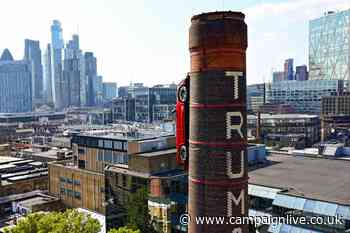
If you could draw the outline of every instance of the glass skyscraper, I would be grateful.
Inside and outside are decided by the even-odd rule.
[[[293,60],[294,59],[290,58],[286,60],[285,61],[284,66],[284,70],[285,80],[292,80],[294,79],[294,75]]]
[[[43,94],[43,70],[41,56],[40,42],[34,40],[26,39],[25,42],[25,52],[24,59],[30,63],[30,66],[32,74],[32,94],[33,104],[41,103],[42,102]]]
[[[51,28],[51,74],[52,95],[53,101],[56,109],[62,109],[64,105],[63,100],[63,90],[64,92],[63,86],[65,86],[63,81],[62,68],[62,52],[64,45],[62,34],[62,31],[61,24],[58,20],[54,20],[52,25]]]
[[[9,50],[5,49],[0,58],[0,113],[6,113],[29,112],[32,110],[32,86],[31,69],[31,65],[29,61],[23,60],[15,61],[12,56]]]
[[[309,21],[309,79],[335,79],[350,80],[350,25],[350,9],[339,12],[328,12],[322,17]]]

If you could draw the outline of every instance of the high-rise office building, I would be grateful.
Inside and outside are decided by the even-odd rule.
[[[64,45],[62,33],[62,29],[61,24],[58,20],[54,20],[51,29],[51,67],[52,91],[53,101],[56,109],[62,109],[64,106],[64,100],[63,102],[64,94],[64,88],[66,84],[63,79],[62,70],[62,53]]]
[[[65,59],[72,59],[70,58],[78,59],[77,69],[79,70],[79,94],[80,104],[81,106],[85,106],[87,105],[87,101],[88,83],[87,76],[85,70],[85,59],[84,54],[80,48],[79,36],[75,33],[72,37],[72,40],[69,40],[66,46],[65,53]]]
[[[31,63],[25,60],[19,61],[15,61],[12,56],[9,50],[5,49],[0,59],[0,112],[8,113],[15,112],[30,112],[32,109],[32,86],[31,69]]]
[[[120,97],[119,97],[112,100],[112,113],[113,121],[135,121],[135,99],[130,97],[124,96]]]
[[[72,40],[69,40],[66,45],[65,52],[65,59],[74,58],[79,56],[81,52],[79,45],[79,36],[75,34],[72,36]]]
[[[49,44],[48,43],[45,51],[44,54],[44,96],[44,98],[46,103],[49,104],[53,104],[52,84],[52,77],[51,54],[51,45]]]
[[[309,22],[309,79],[335,79],[350,80],[350,9],[344,11],[336,12],[331,11],[326,13],[321,18],[314,19]]]
[[[41,59],[41,55],[40,42],[38,41],[26,39],[25,42],[24,60],[26,60],[30,63],[32,82],[32,98],[33,104],[35,104],[42,103],[43,97],[43,69]]]
[[[308,80],[308,74],[307,67],[306,65],[302,65],[300,66],[296,66],[295,79],[295,80],[299,81],[303,81]]]
[[[65,95],[63,97],[63,102],[64,107],[74,106],[75,107],[79,107],[80,105],[80,76],[79,63],[79,59],[75,57],[75,58],[64,59],[64,64],[63,75],[64,83],[67,84],[65,89],[66,91]]]
[[[175,108],[176,98],[177,85],[175,84],[171,84],[167,85],[157,85],[150,88],[150,100],[151,114],[151,122],[161,122],[165,120],[170,120],[174,118],[174,112],[173,112]]]
[[[72,106],[77,107],[81,106],[81,93],[80,95],[81,88],[81,76],[82,78],[81,72],[85,72],[82,69],[82,63],[81,61],[82,57],[82,53],[79,47],[79,39],[78,35],[73,35],[72,40],[69,40],[67,44],[66,44],[64,60],[63,75],[64,84],[67,84],[64,88],[69,93],[63,96],[64,107]]]
[[[93,89],[94,101],[94,105],[101,105],[103,102],[103,80],[102,76],[99,76],[97,75],[93,77]]]
[[[128,95],[128,91],[129,87],[127,86],[120,86],[122,87],[118,87],[118,97],[127,97]]]
[[[294,72],[293,63],[293,59],[289,58],[290,59],[285,60],[284,66],[284,70],[285,80],[293,80],[294,78]]]
[[[274,72],[273,73],[273,82],[276,82],[285,80],[285,75],[284,71],[276,71]]]
[[[94,106],[95,104],[94,79],[96,78],[97,74],[97,62],[96,58],[92,52],[85,52],[84,57],[85,71],[85,75],[87,83],[87,105],[90,106]]]
[[[111,100],[116,97],[117,97],[117,84],[113,82],[103,82],[103,97],[105,101],[107,101]]]
[[[260,106],[264,105],[265,103],[265,85],[263,82],[262,84],[258,84],[248,85],[247,88],[247,111],[252,112],[257,112],[260,110]]]
[[[81,106],[87,106],[88,96],[88,81],[85,69],[85,57],[83,52],[81,52],[79,60],[80,74],[80,102]]]
[[[266,86],[266,101],[271,104],[277,105],[278,104],[287,104],[294,108],[297,112],[302,113],[306,113],[319,114],[321,110],[321,101],[322,97],[326,96],[330,96],[344,91],[344,84],[343,80],[311,80],[301,81],[291,80],[287,80],[282,82],[275,82],[270,84]]]
[[[140,86],[136,85],[138,86],[133,86],[131,87],[132,93],[132,97],[136,98],[135,99],[135,121],[148,123],[152,122],[151,118],[152,112],[152,108],[150,94],[150,87]]]

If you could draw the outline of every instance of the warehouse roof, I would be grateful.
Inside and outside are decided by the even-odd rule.
[[[301,196],[308,199],[314,199],[328,202],[332,202],[345,205],[350,205],[350,178],[350,161],[346,161],[318,158],[300,157],[296,157],[288,155],[278,155],[273,153],[268,158],[271,162],[271,164],[265,167],[254,170],[249,173],[249,183],[252,184],[260,185],[277,188],[288,189],[287,194]]]
[[[5,164],[18,161],[23,161],[23,159],[11,157],[4,156],[0,156],[0,164]]]
[[[297,119],[320,118],[316,115],[300,114],[261,114],[261,119]],[[248,119],[256,119],[257,117],[258,116],[252,115],[247,115]]]

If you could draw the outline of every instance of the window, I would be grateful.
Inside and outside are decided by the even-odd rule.
[[[121,150],[122,150],[122,147],[123,145],[121,141],[114,141],[114,149]]]
[[[124,150],[128,150],[128,142],[127,141],[123,143],[123,148]]]
[[[79,192],[74,191],[74,197],[77,199],[81,199],[81,193]]]
[[[109,162],[112,163],[112,151],[108,150],[105,150],[105,152],[104,156],[105,162]]]
[[[66,190],[67,195],[72,197],[73,195],[73,191],[69,189]]]
[[[80,148],[79,146],[78,150],[78,154],[85,154],[85,148]]]
[[[121,161],[120,160],[120,156],[118,152],[113,152],[113,163],[120,163]]]
[[[64,177],[60,177],[59,180],[60,178],[60,182],[64,182],[62,183],[66,182],[66,178]]]
[[[103,161],[104,160],[103,157],[103,150],[101,149],[98,150],[98,155],[97,160],[99,161]]]
[[[60,191],[61,194],[64,195],[65,195],[66,191],[65,188],[61,188]]]
[[[72,184],[73,183],[73,179],[69,178],[67,178],[67,183]]]
[[[102,148],[104,147],[104,145],[103,140],[98,140],[98,146]]]
[[[75,180],[73,181],[74,185],[80,185],[80,183],[81,185],[80,180]]]
[[[104,147],[110,149],[112,149],[113,148],[112,143],[112,141],[108,140],[104,140]]]
[[[122,175],[122,186],[125,187],[126,187],[126,175]]]
[[[83,160],[78,160],[78,168],[83,169],[85,169],[85,161]]]

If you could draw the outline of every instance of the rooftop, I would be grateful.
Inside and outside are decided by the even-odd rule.
[[[177,169],[167,171],[156,173],[148,173],[131,170],[126,166],[124,167],[116,165],[112,165],[106,168],[106,170],[112,172],[124,174],[137,177],[146,178],[173,178],[186,175],[186,174],[183,170]]]
[[[299,196],[303,196],[306,198],[347,205],[350,205],[350,179],[345,178],[350,176],[350,161],[303,157],[286,155],[278,155],[273,153],[267,158],[271,161],[271,165],[251,171],[249,173],[249,183],[259,185],[283,189],[288,189],[288,194]]]
[[[39,195],[43,195],[44,194],[43,191],[37,190],[29,192],[20,194],[9,195],[11,196],[0,197],[0,204],[9,203],[14,201],[23,200],[35,197]]]
[[[320,117],[316,115],[300,114],[261,114],[261,119],[305,119],[318,118]],[[258,117],[254,115],[248,115],[247,118],[250,119],[255,119]]]
[[[44,204],[50,202],[59,200],[59,199],[54,197],[48,196],[42,194],[26,199],[25,199],[19,202],[21,206],[23,206],[31,209],[33,206],[38,205]]]
[[[26,113],[0,113],[0,118],[5,118],[3,119],[12,118],[21,118],[26,117],[24,118],[35,117],[43,117],[48,116],[61,115],[65,115],[65,113],[63,112],[30,112]]]
[[[0,164],[5,164],[18,161],[22,161],[23,159],[11,157],[4,156],[0,156]]]
[[[151,157],[162,156],[166,154],[176,154],[176,148],[171,149],[163,150],[148,152],[136,154],[139,156],[147,157]]]

